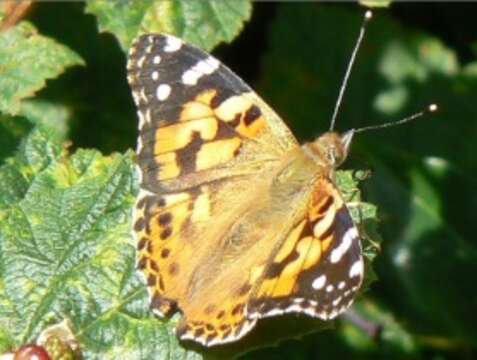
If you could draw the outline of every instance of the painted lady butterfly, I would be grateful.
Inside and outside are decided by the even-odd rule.
[[[151,307],[160,316],[168,316],[180,309],[183,315],[176,329],[180,339],[191,339],[207,346],[235,341],[249,332],[260,318],[286,313],[302,313],[325,320],[333,319],[351,305],[363,280],[364,267],[358,231],[334,182],[334,171],[346,158],[354,131],[343,134],[327,132],[312,142],[300,145],[278,115],[230,70],[210,55],[170,35],[148,34],[138,38],[130,50],[128,66],[128,78],[139,115],[138,166],[141,187],[134,213],[134,232],[138,242],[138,267],[145,275],[151,297]]]

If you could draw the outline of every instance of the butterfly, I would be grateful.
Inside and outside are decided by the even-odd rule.
[[[168,317],[179,311],[183,314],[175,330],[180,339],[193,341],[209,346],[236,341],[249,332],[259,319],[286,313],[301,313],[325,320],[333,319],[351,306],[363,281],[364,266],[358,230],[334,181],[335,169],[346,159],[354,131],[343,133],[327,132],[312,142],[300,145],[280,117],[236,75],[212,56],[174,36],[162,34],[147,34],[139,37],[130,49],[128,63],[128,79],[139,116],[139,135],[137,147],[137,167],[140,189],[134,211],[134,233],[137,240],[138,267],[145,276],[151,300],[151,308],[159,317]]]

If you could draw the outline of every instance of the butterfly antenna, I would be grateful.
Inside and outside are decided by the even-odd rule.
[[[424,110],[404,118],[398,121],[381,124],[379,125],[369,126],[353,130],[354,133],[364,132],[364,131],[380,129],[399,125],[409,122],[423,116],[428,113],[432,113],[438,110],[438,106],[435,104],[431,104]]]
[[[359,35],[355,46],[352,53],[340,90],[335,106],[333,115],[331,120],[330,131],[334,129],[336,119],[342,100],[344,92],[346,88],[351,71],[353,65],[359,48],[364,36],[366,28],[367,23],[372,17],[372,12],[369,10],[366,12],[361,26]]]

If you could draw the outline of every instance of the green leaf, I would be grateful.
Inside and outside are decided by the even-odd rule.
[[[87,4],[86,11],[97,16],[100,30],[111,32],[117,37],[123,49],[128,49],[133,39],[141,33],[156,32],[170,33],[179,36],[188,42],[196,45],[206,50],[210,50],[223,41],[228,42],[232,41],[242,28],[245,21],[249,19],[251,12],[251,4],[249,0],[153,0],[130,1],[126,0],[112,2],[97,0],[90,0]]]
[[[6,115],[0,115],[0,163],[1,165],[6,157],[12,156],[18,145],[22,137],[28,134],[32,127],[31,122],[26,119],[22,117],[14,117]]]
[[[59,103],[54,103],[50,101],[35,98],[33,99],[27,99],[23,101],[20,114],[30,121],[33,125],[37,125],[47,127],[52,130],[56,131],[61,138],[66,138],[69,126],[68,123],[72,116],[71,111],[66,105]]]
[[[98,27],[101,32],[109,32],[115,35],[123,49],[126,50],[130,47],[132,40],[139,34],[139,30],[145,14],[150,7],[154,5],[154,0],[127,0],[115,1],[87,0],[85,11],[97,17]]]
[[[29,18],[41,32],[47,34],[81,54],[87,66],[72,69],[58,79],[52,82],[33,99],[37,109],[33,119],[42,121],[66,131],[74,147],[94,148],[106,154],[116,151],[125,151],[133,146],[136,138],[137,126],[136,115],[125,73],[125,56],[114,36],[108,34],[102,35],[98,33],[96,17],[84,14],[85,4],[80,2],[43,2],[36,5]],[[42,111],[50,103],[48,112],[52,112],[51,116]],[[33,117],[32,110],[24,116]],[[60,12],[62,21],[56,21]],[[38,116],[44,114],[41,119]]]
[[[128,358],[179,357],[194,358],[194,354],[181,349],[172,331],[172,325],[164,325],[150,314],[146,288],[135,270],[135,247],[130,234],[130,213],[136,189],[136,181],[133,169],[132,152],[105,157],[93,150],[80,150],[69,156],[56,133],[44,128],[36,128],[23,141],[15,157],[9,159],[0,169],[0,304],[0,352],[17,348],[23,344],[35,341],[40,332],[50,325],[69,319],[75,336],[85,357],[116,358],[123,356]]]
[[[392,2],[392,0],[359,0],[359,3],[364,6],[366,7],[373,8],[384,8],[389,7]]]
[[[15,115],[19,113],[22,100],[33,95],[37,91],[45,86],[46,80],[57,77],[69,67],[83,64],[82,59],[73,51],[49,38],[40,35],[32,24],[23,22],[16,26],[0,33],[0,91],[2,95],[0,99],[0,111],[6,113]]]

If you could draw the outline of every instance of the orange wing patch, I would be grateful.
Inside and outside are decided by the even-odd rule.
[[[141,187],[152,192],[177,190],[188,184],[191,177],[204,176],[203,182],[207,181],[213,170],[216,178],[230,175],[224,169],[240,164],[244,167],[250,159],[264,157],[269,161],[287,150],[298,147],[296,140],[279,118],[249,87],[227,68],[209,55],[171,36],[159,35],[145,35],[138,38],[130,51],[128,66],[128,79],[138,111],[140,133],[138,141],[138,164],[141,170]],[[219,175],[216,170],[223,171]]]
[[[182,340],[192,339],[204,345],[210,346],[239,339],[254,327],[257,319],[248,319],[246,311],[246,307],[252,287],[248,284],[245,284],[237,290],[233,298],[222,298],[215,296],[209,297],[205,303],[194,303],[195,306],[187,307],[184,310],[187,315],[183,317],[177,327],[176,332]]]
[[[192,215],[194,211],[193,203],[194,199],[192,194],[184,192],[164,196],[160,198],[143,193],[139,197],[135,212],[135,222],[134,229],[138,238],[138,268],[144,273],[151,297],[151,307],[161,316],[165,316],[176,310],[177,293],[170,290],[178,281],[173,279],[179,275],[180,268],[176,260],[178,254],[185,255],[190,254],[190,249],[184,247],[182,243],[175,240],[186,222]],[[163,296],[167,292],[167,297]]]
[[[258,136],[259,132],[265,128],[266,123],[258,107],[252,103],[247,94],[233,96],[223,101],[217,108],[213,108],[214,99],[218,96],[218,90],[207,89],[200,93],[191,101],[184,104],[178,122],[155,129],[154,158],[159,169],[158,180],[165,180],[204,170],[208,170],[230,161],[237,156],[244,138],[251,139]]]
[[[306,218],[302,220],[294,227],[265,271],[260,285],[255,292],[249,307],[249,317],[256,319],[291,312],[300,312],[326,320],[336,316],[345,310],[351,303],[362,281],[362,261],[358,233],[340,196],[328,179],[321,179],[314,186],[314,190],[309,203]],[[360,270],[350,276],[353,266]],[[349,279],[349,281],[338,281],[338,279]]]

